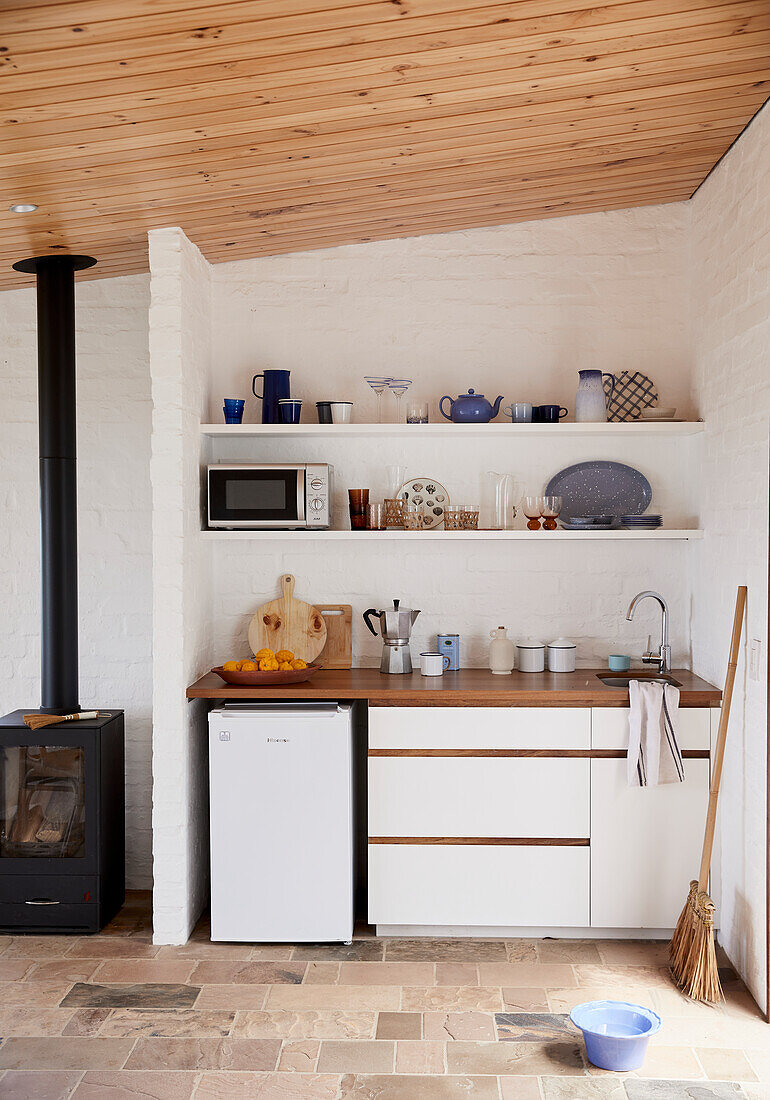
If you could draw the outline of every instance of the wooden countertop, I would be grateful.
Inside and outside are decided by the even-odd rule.
[[[207,673],[187,689],[187,697],[229,701],[262,700],[347,700],[366,699],[373,706],[512,706],[623,707],[629,704],[628,690],[605,686],[597,677],[597,672],[606,676],[607,669],[579,669],[573,673],[523,673],[515,671],[509,676],[495,675],[485,669],[464,669],[435,678],[423,677],[418,671],[408,675],[387,675],[373,667],[318,672],[310,681],[281,688],[229,687],[214,673]],[[687,670],[673,670],[671,675],[681,683],[680,707],[717,707],[721,700],[721,691]]]

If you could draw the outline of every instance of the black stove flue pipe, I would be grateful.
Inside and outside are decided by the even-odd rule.
[[[78,657],[78,596],[76,457],[76,401],[74,272],[92,267],[97,261],[87,256],[52,255],[29,258],[12,265],[16,271],[36,274],[37,302],[39,447],[41,527],[42,621],[41,654],[41,711],[48,713],[72,713],[79,710]]]

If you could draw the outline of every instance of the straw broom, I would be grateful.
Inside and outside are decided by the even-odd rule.
[[[714,940],[714,919],[715,905],[706,890],[713,846],[717,806],[725,747],[747,592],[746,586],[739,586],[737,594],[729,658],[715,753],[699,877],[691,881],[688,897],[677,923],[669,949],[672,975],[676,983],[684,993],[692,999],[714,1004],[724,999],[719,977]]]
[[[98,718],[99,711],[85,711],[82,712],[64,715],[30,714],[23,715],[23,721],[32,731],[52,725],[76,720],[93,719]]]

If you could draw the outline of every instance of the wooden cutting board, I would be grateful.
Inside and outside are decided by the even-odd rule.
[[[293,597],[295,578],[290,574],[284,574],[281,578],[282,597],[267,603],[258,608],[249,625],[248,638],[253,654],[264,648],[269,648],[276,652],[282,649],[289,649],[299,658],[309,662],[314,660],[324,647],[327,637],[326,622],[316,607],[303,601],[297,600]]]
[[[326,622],[327,632],[326,644],[317,659],[319,664],[328,669],[350,669],[352,665],[352,606],[339,604],[330,605],[316,604],[317,608]]]

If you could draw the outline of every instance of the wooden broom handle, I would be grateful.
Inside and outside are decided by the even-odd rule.
[[[717,807],[730,711],[747,595],[747,586],[738,586],[729,657],[713,764],[712,776],[698,885],[701,892],[707,889],[716,822]]]

